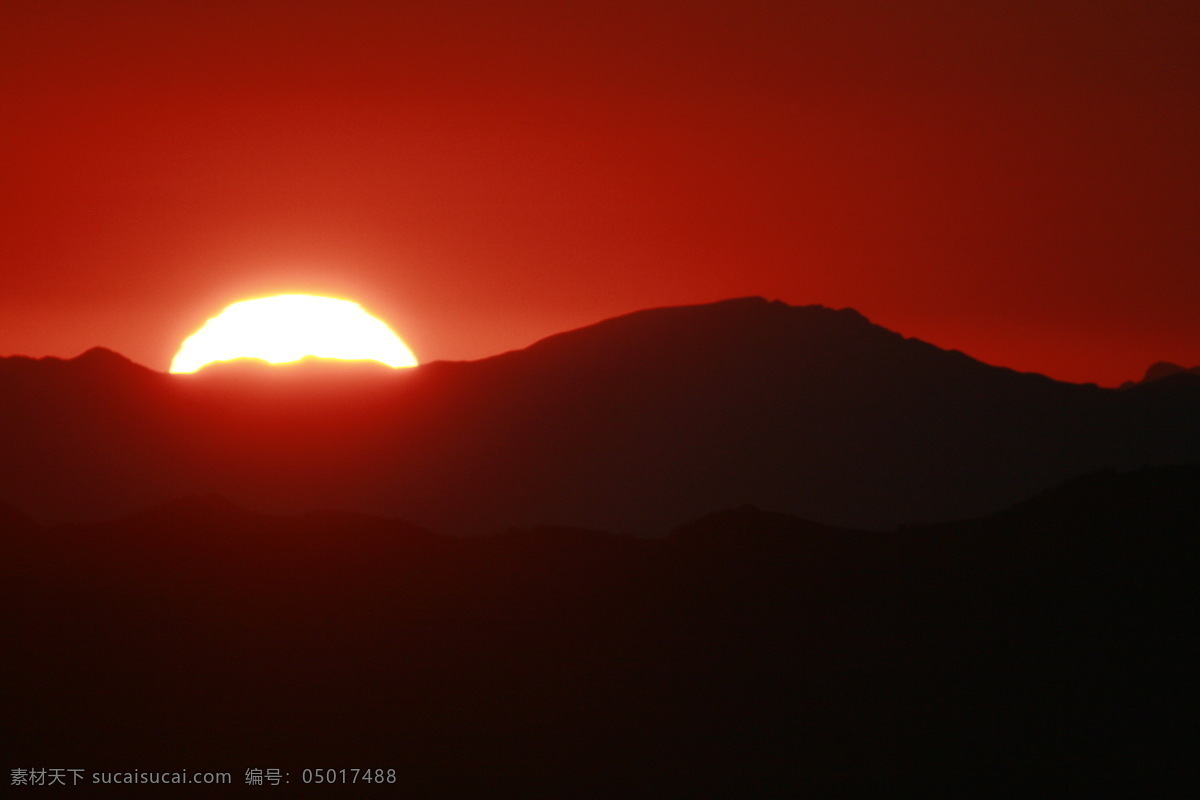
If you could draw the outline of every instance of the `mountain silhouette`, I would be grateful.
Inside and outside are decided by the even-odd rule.
[[[9,445],[0,455],[0,497],[43,522],[118,517],[174,497],[217,492],[248,508],[285,513],[325,507],[407,519],[433,530],[471,534],[547,524],[636,534],[660,532],[716,508],[755,504],[833,526],[868,529],[977,516],[1087,471],[1200,461],[1200,381],[1160,379],[1123,391],[1063,383],[990,365],[881,328],[854,311],[744,298],[705,305],[646,310],[547,338],[524,349],[473,362],[437,362],[406,370],[370,370],[359,381],[328,376],[338,367],[285,369],[219,365],[185,376],[161,375],[99,350],[73,360],[0,359],[0,431]]]
[[[1014,797],[1065,785],[1085,796],[1170,796],[1193,767],[1194,645],[1200,467],[1192,465],[1088,474],[985,517],[889,532],[843,531],[748,505],[707,514],[663,537],[639,538],[581,529],[536,527],[465,539],[442,536],[391,521],[330,511],[283,517],[250,511],[217,496],[189,496],[113,521],[0,530],[0,584],[15,601],[0,607],[0,634],[10,643],[0,667],[12,763],[71,763],[90,770],[231,769],[238,785],[247,764],[290,770],[289,794],[323,797],[336,788],[303,784],[301,771],[341,760],[394,769],[406,797],[674,797]],[[89,796],[125,796],[128,786],[93,787]]]
[[[835,537],[846,540],[867,535],[866,532],[817,524],[792,515],[763,510],[748,504],[737,508],[714,512],[673,530],[669,535],[676,538],[711,538],[748,535],[784,537],[820,536],[825,537]]]
[[[1121,388],[1128,388],[1140,384],[1146,383],[1181,374],[1188,374],[1200,376],[1200,365],[1189,369],[1171,362],[1157,362],[1149,367],[1140,381],[1130,381],[1123,384]]]
[[[191,376],[156,373],[99,347],[75,359],[0,358],[0,584],[11,601],[0,606],[4,734],[11,767],[231,771],[237,784],[248,766],[287,770],[290,795],[327,797],[335,787],[304,784],[305,769],[395,768],[398,791],[409,797],[878,797],[1173,796],[1193,767],[1200,463],[1200,379],[1184,370],[1117,391],[998,368],[876,326],[856,312],[746,298],[707,305],[639,311],[476,362],[437,362],[402,371],[316,361],[280,368],[249,362],[215,365]],[[125,797],[128,786],[99,787],[88,796]]]

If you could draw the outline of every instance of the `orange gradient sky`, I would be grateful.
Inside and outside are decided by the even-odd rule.
[[[630,310],[755,294],[794,303],[854,307],[882,325],[995,363],[1072,380],[1117,384],[1161,359],[1200,365],[1198,235],[1198,4],[1187,2],[975,2],[663,3],[357,2],[43,3],[14,0],[0,10],[1,129],[0,354],[72,356],[101,344],[164,372],[183,339],[233,301],[281,292],[352,298],[391,325],[422,360],[479,358]]]

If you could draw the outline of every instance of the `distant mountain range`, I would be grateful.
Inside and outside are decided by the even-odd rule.
[[[391,768],[405,797],[816,797],[1008,798],[1068,794],[1090,797],[1174,797],[1194,773],[1197,580],[1200,550],[1200,465],[1090,473],[982,518],[884,533],[837,529],[748,505],[708,514],[653,540],[575,528],[533,527],[467,539],[438,535],[401,523],[331,511],[283,517],[246,510],[216,495],[182,498],[116,521],[40,528],[0,508],[0,584],[11,601],[0,605],[0,634],[8,644],[0,669],[9,763],[103,770],[229,769],[239,786],[248,767],[289,770],[288,795],[326,797],[338,787],[305,785],[305,768]],[[88,797],[126,797],[128,786],[89,787]]]
[[[326,508],[400,518],[434,531],[470,534],[547,524],[628,533],[658,533],[717,509],[753,504],[834,526],[871,529],[976,516],[999,510],[1054,484],[1099,469],[1200,462],[1200,374],[1184,371],[1119,390],[1072,384],[992,366],[876,326],[856,312],[746,298],[705,305],[645,310],[545,339],[525,349],[474,362],[436,362],[392,373],[349,364],[272,368],[224,364],[187,377],[156,373],[100,348],[72,360],[0,358],[0,500],[42,522],[117,518],[186,495],[220,494],[247,508],[280,513]]]
[[[1157,362],[1148,368],[1141,381],[1129,381],[1123,384],[1121,388],[1129,388],[1140,383],[1145,383],[1179,374],[1185,374],[1200,375],[1200,365],[1189,369],[1171,362]]]

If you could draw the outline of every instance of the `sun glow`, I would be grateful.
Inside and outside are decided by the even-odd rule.
[[[192,373],[209,363],[240,358],[256,358],[275,364],[297,361],[307,356],[337,359],[378,361],[395,368],[417,366],[417,361],[411,351],[386,324],[370,315],[354,302],[319,296],[292,294],[241,301],[229,306],[183,342],[170,367],[170,373]]]

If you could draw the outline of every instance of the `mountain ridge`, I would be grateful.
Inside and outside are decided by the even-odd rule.
[[[831,531],[785,515],[741,506],[693,522],[706,528],[650,541],[580,529],[531,527],[463,541],[360,520],[254,518],[242,528],[220,518],[230,503],[204,496],[170,504],[159,517],[1,533],[0,583],[16,601],[0,605],[0,628],[12,646],[0,664],[15,763],[136,761],[139,768],[174,771],[180,754],[220,767],[243,756],[299,774],[337,750],[363,763],[388,764],[414,797],[579,796],[580,775],[597,776],[584,797],[662,797],[761,796],[1027,797],[1066,784],[1090,796],[1173,796],[1195,761],[1189,738],[1196,681],[1194,663],[1200,464],[1089,475],[1027,499],[1013,514],[885,533]],[[297,784],[298,797],[323,796],[329,787]],[[126,786],[91,792],[120,798]],[[164,707],[185,722],[164,723]]]
[[[321,507],[408,519],[425,528],[460,533],[549,525],[629,532],[660,531],[715,508],[757,504],[838,527],[886,529],[899,524],[961,518],[999,509],[1044,487],[1088,471],[1200,460],[1200,392],[1186,380],[1165,378],[1127,392],[1071,383],[991,365],[875,325],[854,310],[801,306],[751,296],[710,304],[649,309],[548,337],[527,348],[472,362],[435,362],[381,377],[369,392],[339,392],[335,381],[317,393],[291,394],[287,380],[234,381],[126,370],[99,350],[84,362],[113,362],[112,368],[83,370],[74,362],[43,363],[0,361],[0,433],[11,446],[0,457],[0,496],[46,522],[120,515],[179,496],[216,492],[245,507],[267,511],[300,511]]]
[[[1075,514],[1089,513],[1088,525],[1132,526],[1137,520],[1132,517],[1114,516],[1106,505],[1150,512],[1158,502],[1187,513],[1190,524],[1200,509],[1200,478],[1200,462],[1140,467],[1128,470],[1107,469],[1080,475],[1043,489],[1009,507],[990,514],[927,526],[905,523],[890,531],[870,531],[826,525],[791,514],[765,509],[750,504],[713,510],[672,527],[662,538],[722,536],[748,529],[760,533],[861,537],[899,536],[919,530],[936,530],[956,527],[975,528],[991,524],[1018,525],[1037,515],[1057,524],[1076,523]],[[232,521],[247,524],[267,522],[300,523],[313,520],[352,526],[397,526],[440,536],[447,535],[420,529],[404,520],[325,509],[289,514],[269,514],[246,509],[218,493],[187,495],[156,504],[124,517],[100,521],[95,524],[167,527],[186,524],[226,525]],[[600,530],[538,524],[528,528],[509,527],[491,532],[490,536],[524,536],[536,538],[556,531],[583,538],[619,535]],[[38,531],[47,530],[10,504],[0,504],[0,525],[11,531]],[[1065,517],[1059,508],[1071,509]]]
[[[910,337],[876,324],[853,307],[836,308],[819,304],[791,305],[779,299],[771,300],[757,294],[700,304],[653,307],[605,318],[596,322],[543,337],[523,347],[472,360],[436,360],[419,364],[416,371],[485,363],[507,359],[530,351],[539,353],[566,345],[576,345],[581,338],[589,338],[619,327],[627,327],[642,321],[705,310],[715,311],[730,310],[761,312],[814,314],[887,334],[903,341],[916,343],[953,357],[960,357],[968,362],[1019,375],[1034,375],[1059,383],[1080,386],[1096,386],[1093,382],[1074,383],[1047,376],[1042,373],[989,364],[957,348],[945,348],[915,337]],[[106,346],[93,346],[79,355],[67,358],[56,356],[33,357],[19,354],[0,356],[0,370],[7,364],[26,366],[40,365],[58,368],[63,365],[97,367],[138,367],[140,371],[163,375],[170,374],[138,363]],[[228,366],[234,369],[263,366],[294,368],[302,365],[331,363],[326,359],[307,356],[299,361],[277,366],[251,356],[214,364],[210,366]],[[1139,381],[1127,381],[1121,388],[1139,385],[1182,372],[1196,373],[1200,367],[1187,368],[1168,362],[1156,362]],[[397,375],[410,370],[391,370]],[[371,364],[368,360],[356,363]]]
[[[609,317],[593,323],[543,337],[523,347],[473,360],[440,360],[420,363],[416,369],[437,365],[450,366],[486,363],[531,351],[537,353],[555,349],[563,345],[577,345],[580,339],[591,338],[608,333],[611,329],[633,327],[644,321],[656,321],[710,311],[714,316],[724,311],[810,315],[877,332],[883,332],[904,341],[917,343],[944,353],[999,370],[1025,375],[1037,375],[1059,383],[1070,383],[1036,373],[987,364],[958,349],[940,347],[915,337],[908,337],[872,322],[868,317],[851,307],[837,308],[816,304],[793,306],[779,299],[769,300],[762,296],[753,295],[700,304],[654,307]],[[104,346],[94,346],[77,356],[69,358],[54,356],[34,357],[22,355],[0,356],[0,367],[6,363],[23,364],[94,366],[134,365],[143,370],[162,375],[168,374],[137,363],[120,353]],[[245,357],[216,363],[235,367],[280,366],[287,368],[310,362],[315,363],[329,361],[308,356],[300,361],[276,366],[255,357]],[[393,370],[397,375],[409,370]]]

